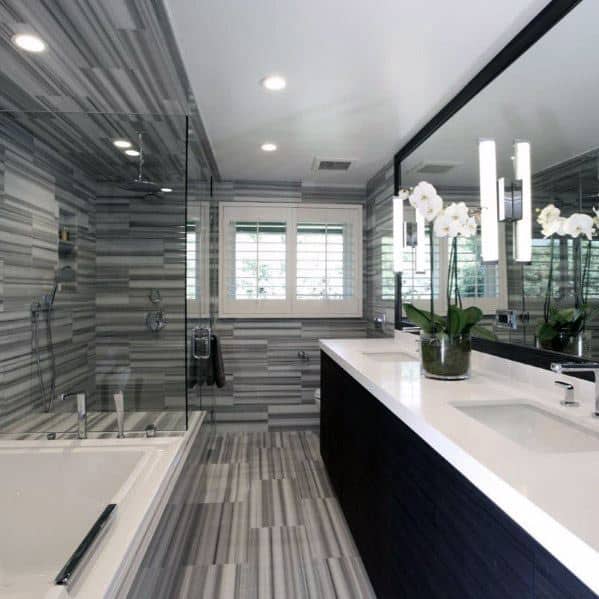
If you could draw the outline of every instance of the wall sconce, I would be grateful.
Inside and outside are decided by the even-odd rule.
[[[530,262],[532,258],[532,197],[530,143],[519,139],[514,142],[514,179],[506,192],[505,178],[496,178],[496,154],[495,141],[490,139],[480,139],[479,144],[479,161],[481,220],[481,252],[483,262],[498,262],[498,229],[497,222],[514,222],[514,260],[518,262]]]
[[[393,197],[393,269],[395,273],[399,273],[403,272],[403,251],[405,243],[404,240],[404,213],[403,206],[404,200],[403,195]]]
[[[479,144],[479,164],[481,219],[481,257],[483,262],[497,262],[499,258],[498,219],[497,186],[496,149],[495,141],[491,139],[480,139]]]
[[[426,243],[425,226],[425,217],[416,209],[416,238],[415,261],[415,270],[417,274],[425,273],[425,247]]]
[[[521,219],[514,223],[514,259],[518,262],[531,262],[532,258],[532,203],[531,162],[530,143],[522,140],[516,140],[514,143],[514,162],[515,178],[521,181],[521,208],[522,212]]]

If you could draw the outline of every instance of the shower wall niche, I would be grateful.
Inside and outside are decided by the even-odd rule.
[[[142,430],[150,423],[163,430],[178,430],[186,427],[187,405],[185,382],[185,233],[187,150],[187,118],[180,115],[150,115],[23,113],[0,113],[0,434],[63,432],[75,429],[75,407],[72,401],[60,401],[60,393],[85,391],[88,398],[88,428],[92,431],[117,430],[112,395],[116,390],[124,390],[127,429]],[[123,189],[139,177],[139,156],[129,156],[112,144],[115,138],[130,139],[136,151],[139,131],[144,133],[143,179],[155,181],[150,193]],[[147,326],[148,314],[162,313],[164,327],[152,330]]]

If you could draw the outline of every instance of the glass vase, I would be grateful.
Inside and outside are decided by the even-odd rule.
[[[421,331],[421,357],[423,373],[428,378],[444,380],[461,380],[469,378],[470,372],[471,340],[470,335],[449,335],[445,333],[434,333],[428,334]]]
[[[564,331],[560,332],[553,338],[549,340],[537,341],[537,345],[541,348],[579,357],[583,357],[589,354],[591,342],[590,335],[590,331],[585,330],[575,335],[572,335]]]

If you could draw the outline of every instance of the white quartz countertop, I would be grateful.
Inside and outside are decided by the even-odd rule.
[[[395,339],[320,340],[322,349],[409,427],[421,437],[591,589],[599,595],[599,451],[576,451],[560,452],[534,451],[511,440],[462,412],[454,404],[478,405],[482,402],[531,403],[599,434],[599,420],[592,417],[593,384],[589,382],[473,351],[471,379],[464,381],[440,381],[423,378],[420,369],[417,336],[397,332]],[[581,406],[577,408],[560,406],[564,391],[554,385],[556,378],[573,383]],[[367,355],[376,353],[387,354],[398,353],[397,360]]]

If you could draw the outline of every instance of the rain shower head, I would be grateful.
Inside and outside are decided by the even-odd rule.
[[[141,178],[138,178],[134,180],[120,185],[121,189],[132,192],[146,193],[147,194],[152,193],[156,193],[160,191],[160,186],[157,184],[149,180]]]
[[[138,135],[139,143],[139,166],[137,178],[129,182],[124,183],[119,186],[126,191],[149,194],[158,193],[160,192],[160,185],[150,180],[143,177],[144,154],[143,153],[143,141],[142,134],[141,131]]]

